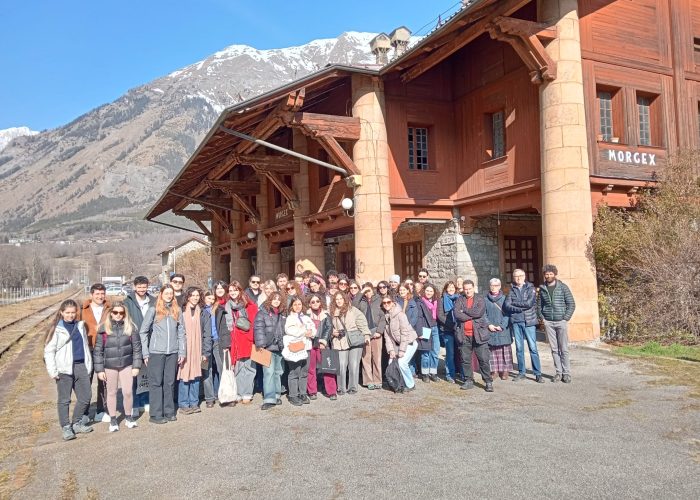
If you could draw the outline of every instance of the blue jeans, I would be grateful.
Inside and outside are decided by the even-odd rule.
[[[437,374],[440,349],[440,343],[438,331],[438,327],[434,325],[431,329],[430,343],[431,341],[431,350],[421,352],[421,373],[424,375],[433,374]]]
[[[463,376],[463,369],[461,361],[461,355],[457,358],[458,347],[456,343],[454,332],[449,332],[445,331],[442,336],[443,338],[446,352],[445,359],[445,364],[446,376],[455,380],[457,373]],[[460,362],[456,362],[458,358]]]
[[[270,366],[263,366],[263,403],[276,403],[277,399],[281,397],[281,377],[284,371],[283,364],[283,359],[280,353],[276,352],[272,352]]]
[[[415,353],[417,349],[417,340],[408,345],[405,353],[403,357],[399,358],[397,352],[397,357],[394,359],[398,361],[400,371],[401,371],[407,389],[413,388],[415,386],[415,382],[409,365],[410,361]],[[390,359],[390,363],[394,361]]]
[[[526,370],[525,364],[524,343],[525,338],[528,344],[533,372],[537,376],[541,375],[541,366],[536,341],[536,326],[526,326],[525,323],[513,323],[512,325],[516,348],[516,352],[519,374],[524,375]]]
[[[199,391],[200,379],[196,377],[196,379],[189,381],[180,380],[178,384],[178,404],[179,408],[184,408],[195,407],[199,405]]]

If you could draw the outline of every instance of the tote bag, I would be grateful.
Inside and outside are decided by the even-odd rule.
[[[219,402],[222,404],[230,403],[236,401],[238,396],[237,391],[237,386],[233,369],[231,365],[230,352],[225,350],[223,369],[221,375],[218,396]]]
[[[327,348],[320,351],[321,355],[321,360],[317,368],[317,372],[325,374],[330,374],[337,375],[339,370],[339,355],[337,350]]]

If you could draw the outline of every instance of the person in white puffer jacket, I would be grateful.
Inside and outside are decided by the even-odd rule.
[[[311,339],[316,336],[316,328],[310,317],[304,313],[305,308],[302,297],[296,296],[291,301],[289,314],[285,324],[285,333],[283,337],[283,346],[282,357],[286,360],[288,368],[288,399],[291,404],[297,406],[310,403],[310,399],[307,394],[308,362],[308,352],[312,347]]]

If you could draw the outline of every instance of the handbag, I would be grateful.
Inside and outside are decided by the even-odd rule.
[[[235,322],[235,327],[238,329],[246,332],[250,330],[251,326],[250,320],[246,317],[241,315],[239,315]]]
[[[269,350],[265,349],[258,350],[254,345],[251,350],[250,359],[255,362],[265,367],[269,367],[271,363],[271,353]]]
[[[420,337],[416,340],[418,341],[418,346],[417,350],[422,351],[428,351],[432,350],[432,340],[430,339],[425,339]]]
[[[317,367],[317,373],[330,374],[337,375],[339,370],[339,354],[337,350],[329,349],[323,349],[320,351],[321,355],[321,360]]]
[[[223,404],[230,403],[237,400],[238,397],[236,379],[231,364],[230,352],[227,350],[224,354],[223,369],[220,376],[220,384],[218,394],[219,401]]]
[[[365,338],[360,330],[352,330],[348,331],[345,327],[344,321],[340,317],[340,321],[343,326],[350,348],[365,346]]]
[[[293,353],[301,352],[301,351],[305,350],[306,344],[305,346],[305,341],[301,340],[300,341],[290,342],[288,345],[288,350]]]

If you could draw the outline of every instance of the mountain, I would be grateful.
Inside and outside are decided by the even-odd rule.
[[[372,64],[374,59],[369,50],[369,41],[376,35],[369,33],[347,32],[334,39],[316,40],[301,46],[261,51],[245,45],[233,45],[193,64],[131,90],[113,102],[92,110],[64,126],[37,134],[18,137],[0,152],[0,233],[78,234],[82,231],[104,232],[119,226],[132,228],[184,164],[224,108],[287,83],[332,63],[353,65]]]
[[[39,133],[28,128],[29,127],[14,127],[6,129],[0,130],[0,152],[13,140],[19,137],[35,135]]]

